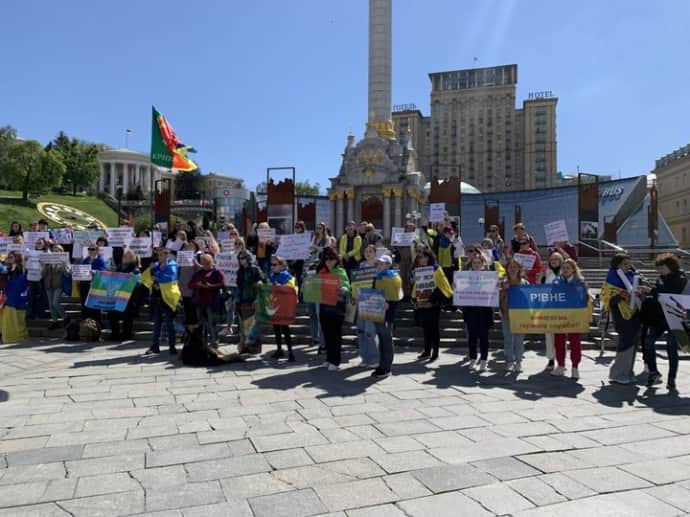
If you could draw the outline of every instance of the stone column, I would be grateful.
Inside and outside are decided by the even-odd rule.
[[[368,122],[381,121],[387,121],[391,119],[391,80],[392,58],[392,0],[369,0],[369,55],[368,90]]]
[[[347,202],[347,211],[346,222],[355,219],[354,208],[354,198],[355,194],[354,189],[349,189],[344,192]]]
[[[328,193],[330,209],[330,221],[329,225],[335,224],[337,217],[336,199],[335,190]],[[335,230],[334,227],[330,229]]]
[[[101,170],[100,175],[98,181],[98,191],[101,192],[103,191],[105,179],[105,173],[106,167],[105,163],[101,163]]]
[[[122,193],[123,197],[126,196],[128,190],[129,178],[129,168],[130,164],[127,162],[123,162],[123,170],[122,189]]]
[[[390,235],[391,228],[390,219],[390,197],[392,192],[390,188],[384,188],[383,193],[383,227],[384,225],[383,232],[384,236],[386,237]]]
[[[392,226],[403,227],[402,206],[402,195],[403,193],[402,188],[393,188],[392,191],[394,198],[394,213]]]
[[[117,171],[117,166],[116,162],[110,162],[110,188],[109,188],[111,196],[115,196],[116,183]]]
[[[344,230],[344,205],[343,201],[344,193],[342,192],[336,192],[336,210],[335,227],[333,231],[336,238],[342,234]]]

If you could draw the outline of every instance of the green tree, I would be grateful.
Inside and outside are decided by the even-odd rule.
[[[295,185],[295,195],[311,195],[315,196],[320,194],[321,186],[317,181],[314,185],[310,184],[309,179],[303,182],[297,181]]]
[[[79,140],[75,138],[69,138],[62,130],[53,141],[49,145],[49,149],[58,150],[62,155],[66,170],[64,177],[64,183],[71,185],[73,194],[76,195],[78,190],[92,185],[98,178],[100,174],[100,164],[98,160],[98,148],[96,145]]]
[[[9,126],[0,127],[0,168],[7,162],[8,158],[8,150],[11,143],[15,141],[17,136],[15,129],[8,125]],[[7,187],[5,178],[0,178],[3,184],[3,186]]]
[[[9,144],[7,151],[7,159],[0,164],[0,173],[10,187],[22,191],[23,199],[27,201],[29,192],[44,192],[54,187],[59,186],[66,169],[60,152],[55,150],[47,150],[38,142],[34,140],[27,141],[15,141]]]

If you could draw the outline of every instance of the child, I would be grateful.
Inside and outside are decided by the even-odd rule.
[[[275,255],[271,257],[271,271],[269,275],[269,280],[272,285],[286,285],[298,290],[294,277],[288,270],[288,262],[281,257]],[[277,349],[271,356],[274,359],[282,358],[284,355],[282,349],[282,337],[284,336],[286,345],[288,350],[288,362],[295,362],[295,357],[293,353],[292,344],[289,327],[288,325],[273,325]]]

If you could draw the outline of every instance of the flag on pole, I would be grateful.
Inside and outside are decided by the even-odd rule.
[[[197,164],[187,157],[187,153],[196,151],[191,147],[182,144],[175,133],[172,127],[163,115],[157,111],[155,107],[152,107],[152,129],[151,150],[150,154],[152,163],[164,167],[186,172],[198,169]]]

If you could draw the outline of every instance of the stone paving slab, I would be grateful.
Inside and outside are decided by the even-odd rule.
[[[501,365],[479,376],[458,365],[458,355],[445,351],[433,366],[418,363],[414,350],[397,354],[394,377],[376,383],[368,371],[345,364],[340,372],[325,372],[313,351],[299,350],[306,363],[284,366],[264,358],[221,368],[184,368],[166,355],[144,359],[136,347],[69,345],[55,341],[19,348],[0,344],[0,356],[8,363],[2,385],[8,399],[0,404],[0,515],[57,516],[130,515],[160,517],[236,516],[241,517],[398,517],[582,515],[679,515],[690,512],[690,396],[690,374],[681,362],[677,395],[638,386],[621,387],[604,384],[608,370],[585,355],[580,383],[541,374],[544,358],[530,351],[522,364],[526,372],[516,378],[504,376]],[[47,353],[51,345],[72,351]]]

